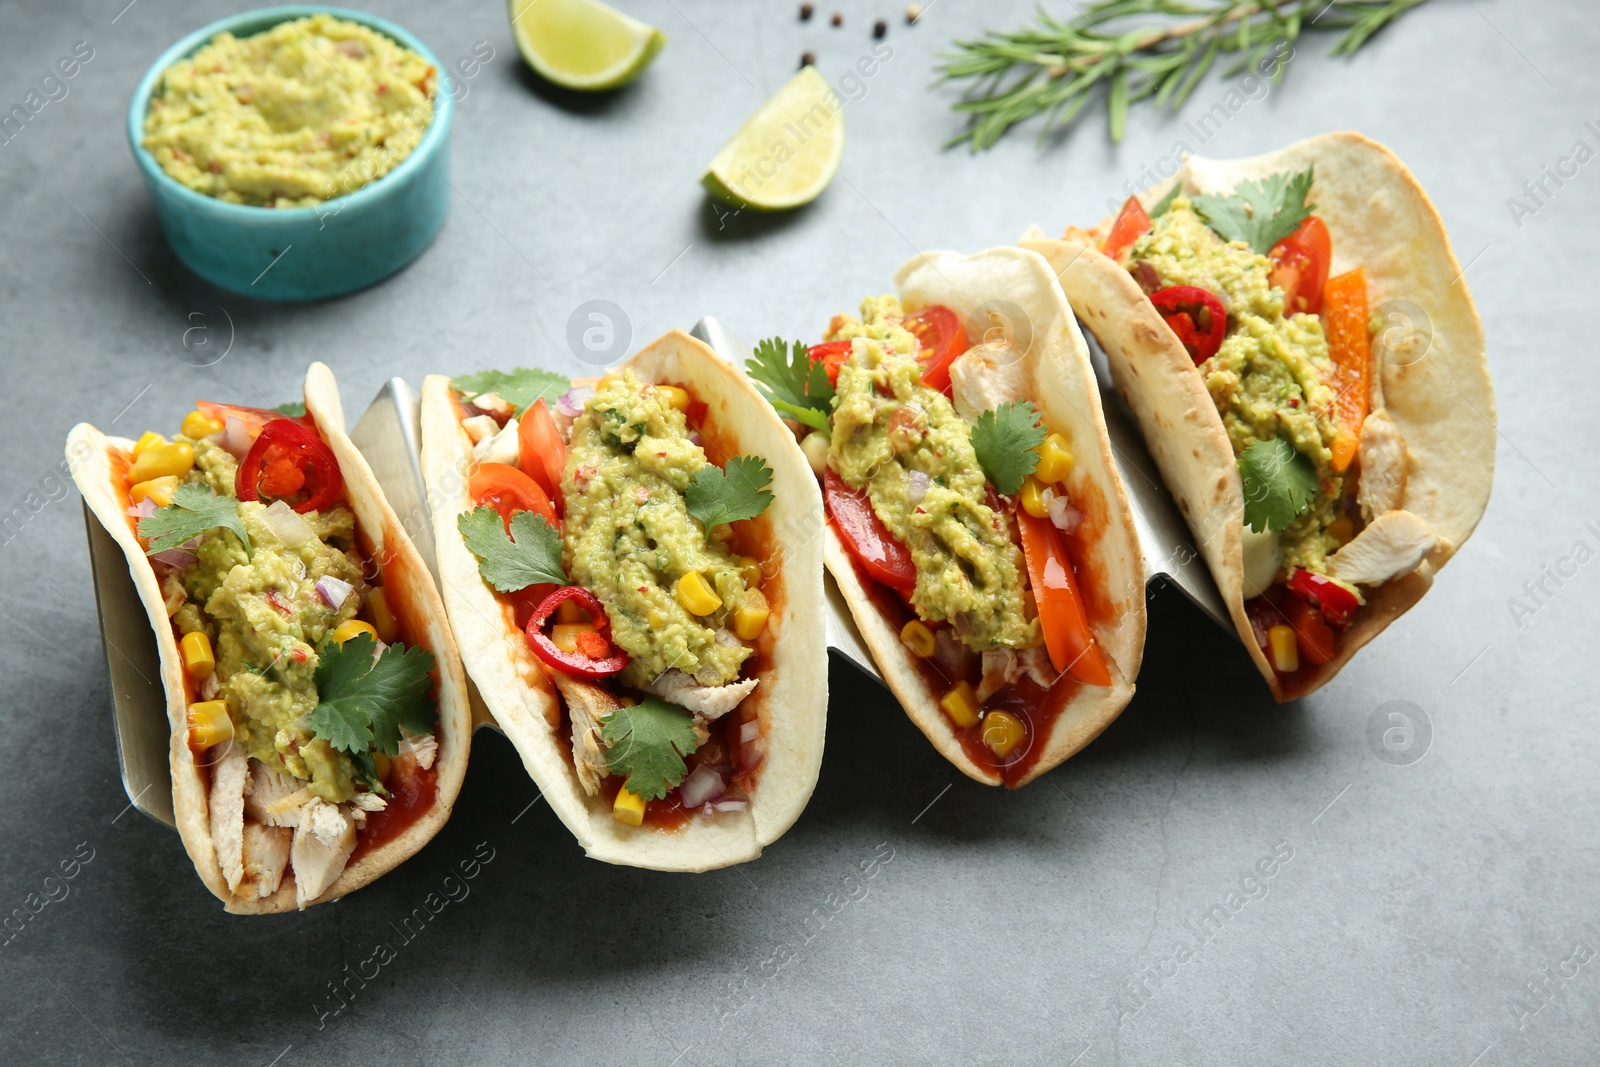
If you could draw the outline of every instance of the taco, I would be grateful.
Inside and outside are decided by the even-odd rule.
[[[977,782],[1020,787],[1081,749],[1109,724],[1130,700],[1141,661],[1146,623],[1142,560],[1126,495],[1117,477],[1084,339],[1043,258],[1020,249],[1002,248],[967,256],[942,251],[910,259],[894,276],[900,295],[868,298],[857,316],[835,315],[821,344],[763,342],[747,367],[774,405],[804,432],[800,445],[824,487],[826,562],[885,680],[913,721],[944,756]]]
[[[1280,702],[1301,697],[1323,685],[1364,645],[1418,601],[1480,520],[1490,494],[1495,450],[1495,411],[1481,324],[1438,214],[1412,175],[1387,148],[1356,134],[1334,132],[1255,158],[1228,162],[1191,158],[1171,180],[1126,202],[1120,214],[1088,233],[1071,229],[1061,241],[1031,229],[1021,244],[1048,257],[1075,309],[1106,350],[1115,384],[1140,422],[1147,443],[1192,529],[1252,658]]]
[[[106,436],[82,422],[69,434],[66,457],[85,501],[127,555],[135,584],[155,631],[171,729],[170,761],[176,826],[202,880],[232,913],[277,913],[335,899],[366,884],[417,852],[443,825],[460,790],[468,757],[470,714],[460,661],[428,570],[387,503],[364,459],[347,437],[336,382],[326,365],[312,363],[295,414],[200,401],[170,440],[153,430],[134,440]]]
[[[795,439],[736,370],[689,336],[675,330],[596,382],[575,382],[540,369],[427,378],[422,397],[422,465],[433,515],[443,596],[470,676],[548,802],[590,856],[606,862],[673,871],[703,871],[752,859],[794,823],[816,784],[823,747],[828,687],[819,542],[805,534],[822,504]]]

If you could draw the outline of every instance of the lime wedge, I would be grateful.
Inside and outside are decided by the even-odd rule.
[[[781,211],[810,203],[822,193],[839,169],[844,147],[845,129],[842,102],[825,78],[812,66],[805,66],[752,115],[709,164],[701,182],[714,197],[734,205],[761,211]]]
[[[596,0],[509,0],[513,34],[522,57],[536,72],[557,85],[577,91],[599,91],[623,86],[643,71],[667,41],[665,35],[655,28],[631,18]]]

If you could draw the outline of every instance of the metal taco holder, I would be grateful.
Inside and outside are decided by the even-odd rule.
[[[120,548],[85,505],[84,509],[100,626],[109,673],[121,776],[132,808],[174,829],[169,758],[170,737],[156,643]],[[1116,467],[1126,489],[1143,557],[1147,589],[1174,586],[1230,635],[1234,629],[1206,566],[1193,547],[1188,529],[1167,492],[1123,402],[1110,387],[1104,356],[1092,335],[1086,333],[1102,395],[1102,404]],[[390,378],[349,433],[352,440],[365,456],[393,508],[438,581],[431,518],[420,466],[419,396],[403,378]],[[831,576],[825,576],[827,604],[826,632],[829,651],[879,683],[883,681]],[[705,317],[690,331],[727,361],[742,367],[751,350],[716,318]],[[474,725],[497,727],[469,679]]]

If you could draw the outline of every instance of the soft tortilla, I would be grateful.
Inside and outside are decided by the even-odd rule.
[[[1410,458],[1403,507],[1425,519],[1439,535],[1439,547],[1417,571],[1372,589],[1356,622],[1343,634],[1335,660],[1289,686],[1283,685],[1255,640],[1244,611],[1242,546],[1243,502],[1237,463],[1219,415],[1188,355],[1130,275],[1079,234],[1057,241],[1033,227],[1019,242],[1048,258],[1073,306],[1106,350],[1114,381],[1140,423],[1146,442],[1197,539],[1244,644],[1279,702],[1296,699],[1324,685],[1362,647],[1423,596],[1437,571],[1469,537],[1488,504],[1495,456],[1495,409],[1480,321],[1437,211],[1408,169],[1384,146],[1355,133],[1328,133],[1252,159],[1219,162],[1192,156],[1174,177],[1140,196],[1145,204],[1155,203],[1180,181],[1188,193],[1229,191],[1242,180],[1316,167],[1312,198],[1332,234],[1334,274],[1364,266],[1371,308],[1389,307],[1403,326],[1419,309],[1431,328],[1431,347],[1418,342],[1380,358],[1374,391],[1403,435]],[[1094,233],[1107,232],[1109,218]]]
[[[386,589],[401,596],[409,616],[424,623],[420,643],[436,656],[438,717],[437,798],[431,809],[391,840],[354,860],[313,904],[336,899],[373,881],[421,849],[445,823],[464,779],[469,750],[470,722],[464,675],[441,601],[422,559],[392,511],[366,461],[347,436],[337,385],[331,371],[320,362],[311,364],[304,383],[305,405],[338,461],[357,528],[372,540],[371,557],[383,563]],[[70,431],[65,452],[76,484],[94,514],[127,555],[134,583],[155,632],[171,734],[170,758],[176,826],[201,878],[231,913],[262,914],[297,910],[293,872],[287,869],[278,891],[270,897],[234,897],[229,891],[216,856],[209,823],[207,776],[187,744],[186,700],[182,659],[154,569],[135,535],[126,510],[130,503],[112,450],[130,451],[134,442],[106,436],[85,422]]]
[[[793,436],[740,372],[684,332],[673,330],[622,364],[645,381],[682,383],[708,406],[705,435],[714,459],[753,453],[764,457],[773,472],[773,503],[758,519],[775,546],[771,560],[764,562],[775,607],[760,646],[765,658],[759,685],[743,705],[756,707],[767,752],[748,809],[690,821],[682,831],[667,833],[617,823],[604,796],[587,797],[577,779],[554,685],[480,572],[457,527],[457,516],[473,507],[468,491],[472,445],[460,424],[448,377],[428,376],[422,392],[422,466],[434,522],[439,578],[468,673],[549,804],[592,858],[611,863],[671,871],[706,871],[754,859],[795,822],[815,787],[822,758],[827,706],[827,661],[824,628],[821,545],[822,503],[816,481]],[[714,439],[726,454],[715,456]]]
[[[894,277],[907,312],[938,303],[950,307],[965,323],[971,343],[981,344],[992,323],[974,314],[982,308],[1006,323],[1010,336],[1032,335],[1026,349],[1015,356],[1023,361],[1030,399],[1044,412],[1047,423],[1069,436],[1075,461],[1067,482],[1068,495],[1085,510],[1085,522],[1095,527],[1085,557],[1077,560],[1079,575],[1093,574],[1115,611],[1111,623],[1092,629],[1114,679],[1111,687],[1082,686],[1055,718],[1036,763],[1016,785],[1023,785],[1075,754],[1102,732],[1131,700],[1143,653],[1146,624],[1142,558],[1127,497],[1115,469],[1087,348],[1077,323],[1046,262],[1037,254],[1014,248],[999,248],[966,256],[951,252],[925,253],[904,263]],[[826,527],[826,562],[885,680],[913,722],[946,758],[975,781],[997,786],[1002,777],[970,759],[938,701],[945,694],[928,682],[892,625],[874,605],[836,531]],[[1096,495],[1104,505],[1085,506]]]

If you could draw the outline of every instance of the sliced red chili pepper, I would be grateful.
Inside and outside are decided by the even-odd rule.
[[[1193,286],[1173,286],[1151,293],[1150,300],[1183,343],[1197,366],[1214,356],[1222,344],[1226,331],[1226,311],[1219,298],[1205,289]]]
[[[239,465],[235,481],[235,491],[239,500],[260,502],[264,495],[278,500],[303,492],[305,497],[291,505],[296,512],[322,510],[336,503],[343,492],[343,478],[333,452],[315,431],[295,419],[280,417],[264,424],[249,451]]]
[[[600,601],[589,591],[577,586],[568,586],[557,589],[542,602],[526,623],[526,637],[533,652],[546,664],[566,673],[588,678],[607,678],[625,669],[629,661],[627,654],[614,648],[610,640],[611,629],[609,619]],[[596,629],[593,637],[603,643],[602,655],[591,654],[597,649],[593,642],[579,642],[577,651],[568,653],[559,648],[543,630],[543,625],[555,612],[559,605],[568,600],[574,600],[590,617]],[[614,651],[613,655],[605,656],[603,652]]]
[[[908,549],[890,533],[875,513],[865,490],[851,489],[830,466],[825,472],[824,485],[827,509],[847,548],[871,578],[907,596],[915,589],[916,571]]]
[[[1360,605],[1359,598],[1351,591],[1333,580],[1296,567],[1291,572],[1287,584],[1290,589],[1304,597],[1318,608],[1329,624],[1342,631],[1353,619]]]

